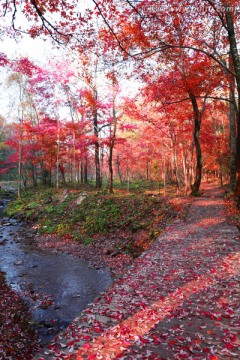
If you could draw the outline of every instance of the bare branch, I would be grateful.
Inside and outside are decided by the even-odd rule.
[[[14,11],[12,17],[12,25],[14,30],[15,30],[15,26],[14,23],[17,11],[16,2],[16,0],[13,1],[14,7]]]
[[[222,101],[226,101],[232,103],[234,103],[234,101],[230,99],[223,97],[212,96],[206,95],[208,96],[204,95],[206,96],[196,96],[196,98],[202,98],[206,99],[204,98],[210,99]]]
[[[139,15],[142,20],[145,20],[145,17],[141,15],[139,11],[137,9],[132,3],[131,1],[127,0],[126,1],[130,6],[131,7],[133,8],[135,12]]]
[[[63,45],[65,43],[54,37],[54,32],[62,37],[67,39],[68,41],[69,36],[72,36],[72,34],[65,34],[61,32],[46,19],[37,5],[35,0],[31,0],[31,3],[33,6],[42,22],[43,27],[47,30],[52,39],[56,41],[58,43]]]
[[[8,8],[8,0],[5,1],[5,6],[4,15],[2,16],[5,16]]]
[[[214,3],[210,0],[204,0],[208,3],[209,3],[210,6],[214,9],[222,23],[223,26],[227,31],[228,29],[224,21],[224,18],[222,14],[221,15]]]
[[[111,126],[110,125],[110,123],[109,123],[102,125],[99,129],[98,127],[98,132],[99,132],[105,127]]]
[[[189,98],[191,97],[188,97],[178,100],[170,102],[162,102],[162,104],[166,105],[170,105],[184,102],[191,99]]]
[[[96,2],[98,1],[92,0],[95,5],[97,8],[104,22],[107,26],[111,33],[113,35],[117,42],[121,50],[129,56],[132,56],[124,47],[121,43],[113,29],[109,23],[106,19],[101,10],[98,3]]]

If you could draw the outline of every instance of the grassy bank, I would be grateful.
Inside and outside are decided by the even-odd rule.
[[[115,253],[127,254],[134,258],[138,255],[152,243],[161,232],[168,221],[175,216],[173,209],[164,198],[158,195],[142,194],[128,194],[120,192],[113,195],[91,192],[84,192],[72,190],[65,190],[57,191],[53,189],[46,190],[30,191],[23,193],[22,199],[17,199],[8,206],[7,213],[8,216],[17,216],[26,221],[32,222],[40,235],[50,235],[79,244],[89,245],[110,238],[114,245],[110,252]]]

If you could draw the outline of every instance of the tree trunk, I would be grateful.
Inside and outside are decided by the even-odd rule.
[[[31,164],[32,170],[32,184],[34,188],[37,188],[37,181],[36,170],[36,166],[33,164]]]
[[[240,112],[238,109],[237,118],[237,130],[236,149],[236,182],[234,191],[236,196],[238,200],[239,206],[240,204]],[[239,97],[240,95],[240,88],[239,90]],[[240,99],[239,101],[239,108],[240,106]]]
[[[60,167],[59,160],[60,147],[59,132],[59,128],[57,131],[57,156],[56,169],[57,167],[56,172],[57,170],[56,179],[56,188],[59,189],[59,165]]]
[[[163,157],[163,175],[164,191],[164,196],[166,196],[166,157],[164,152]]]
[[[59,170],[62,178],[62,181],[65,187],[66,184],[65,171],[65,170],[63,165],[59,164],[58,167]]]
[[[51,189],[52,185],[52,171],[50,167],[49,174],[49,186]]]
[[[109,192],[112,193],[113,193],[113,168],[112,164],[113,154],[113,148],[114,144],[112,141],[109,149],[109,158],[108,162],[109,166]]]
[[[115,98],[113,101],[113,130],[111,136],[110,146],[109,151],[109,162],[108,160],[109,168],[109,192],[112,193],[113,193],[113,166],[112,161],[113,163],[113,151],[115,143],[116,134],[117,126],[117,120],[115,106]]]
[[[22,172],[22,121],[20,127],[20,132],[19,149],[19,154],[18,171],[18,197],[21,198],[21,188]]]
[[[95,150],[95,178],[96,176],[95,182],[96,180],[95,186],[97,190],[101,189],[102,182],[101,179],[100,160],[100,153],[99,138],[98,125],[98,121],[97,108],[94,113],[94,128],[95,142],[94,146]]]
[[[173,163],[174,173],[177,183],[177,191],[178,193],[181,189],[181,181],[180,172],[177,160],[176,149],[176,142],[172,140],[172,149]]]
[[[191,195],[196,195],[198,192],[200,187],[202,175],[202,154],[200,142],[199,138],[200,132],[201,123],[200,119],[200,115],[197,103],[196,97],[191,93],[189,93],[189,94],[192,104],[194,115],[194,125],[193,136],[196,153],[196,160],[195,179],[193,185],[191,185]]]
[[[84,183],[87,184],[88,182],[88,160],[86,155],[85,159],[84,168]]]
[[[149,178],[149,162],[147,158],[146,163],[146,179],[148,182]]]
[[[119,155],[117,155],[117,159],[116,162],[117,166],[117,170],[119,178],[120,184],[122,184],[123,183],[122,178],[122,176],[120,168],[120,160]]]
[[[236,180],[236,121],[235,123],[236,117],[236,106],[237,108],[235,97],[235,81],[233,77],[229,82],[230,89],[229,96],[230,103],[229,114],[229,137],[230,159],[230,187],[233,191],[235,186]],[[233,70],[231,57],[229,60],[229,67]]]
[[[188,187],[189,183],[189,168],[187,160],[187,153],[183,148],[182,151],[182,161],[183,167],[184,181],[185,193],[186,195],[189,189]]]
[[[233,190],[235,186],[236,178],[236,135],[235,112],[234,106],[231,102],[230,106],[229,117],[229,128],[230,132],[229,137],[230,157],[230,188]]]
[[[80,167],[80,175],[81,183],[82,185],[84,181],[83,170],[83,163],[81,160]]]
[[[236,179],[234,191],[239,203],[240,203],[240,59],[237,46],[235,30],[234,25],[233,14],[232,16],[231,8],[227,2],[225,10],[226,12],[226,20],[227,26],[228,36],[230,47],[230,53],[235,74],[237,92],[238,94],[238,101],[236,115],[236,128],[237,132],[236,139]]]

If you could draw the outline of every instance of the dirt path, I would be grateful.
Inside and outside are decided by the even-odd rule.
[[[223,191],[216,188],[206,188],[202,197],[194,199],[186,219],[174,221],[167,230],[128,270],[116,283],[85,311],[75,321],[64,333],[59,335],[50,346],[35,357],[35,359],[161,359],[194,359],[224,360],[240,358],[240,252],[239,230],[225,221]]]

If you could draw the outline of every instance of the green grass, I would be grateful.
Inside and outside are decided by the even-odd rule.
[[[78,242],[85,244],[90,244],[98,236],[114,236],[115,233],[120,231],[128,237],[137,236],[143,231],[148,235],[149,243],[157,237],[161,231],[161,225],[165,218],[169,218],[173,215],[173,211],[164,198],[158,195],[158,193],[144,194],[144,191],[137,191],[139,183],[135,184],[135,192],[129,193],[120,190],[113,194],[98,192],[85,192],[86,196],[79,206],[76,201],[81,193],[79,190],[68,190],[68,194],[65,198],[63,190],[58,191],[53,189],[24,192],[21,199],[17,199],[9,204],[7,211],[8,216],[18,216],[27,221],[34,221],[37,225],[39,233],[44,234],[55,234],[61,237],[66,237]],[[147,184],[141,183],[141,189],[145,188]],[[147,188],[149,190],[151,183]]]

